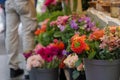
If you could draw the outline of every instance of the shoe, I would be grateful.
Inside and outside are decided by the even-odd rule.
[[[30,80],[29,75],[25,75],[24,78],[25,76],[25,80],[29,80],[29,78]]]
[[[20,76],[23,75],[24,71],[23,69],[19,69],[15,70],[12,68],[10,68],[10,76],[11,78],[15,78]]]

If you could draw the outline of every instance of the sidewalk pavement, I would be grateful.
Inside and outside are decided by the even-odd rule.
[[[5,44],[5,40],[4,33],[0,33],[0,80],[12,80],[14,79],[10,79],[9,72],[10,74],[8,63],[9,59],[8,61],[9,56],[10,55],[6,53]],[[20,56],[19,57],[21,62],[20,65],[21,68],[25,69],[25,60],[22,54],[20,54]],[[24,80],[23,77],[23,75],[21,78],[15,80]],[[22,52],[22,48],[19,48],[20,49],[19,53],[23,53]],[[19,46],[21,47],[21,45]]]

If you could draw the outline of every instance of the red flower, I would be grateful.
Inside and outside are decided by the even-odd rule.
[[[53,46],[59,48],[61,50],[62,50],[66,47],[65,46],[63,42],[56,39],[55,38],[53,42],[55,43],[51,43],[50,46]]]
[[[86,43],[84,42],[85,41],[80,38],[78,38],[78,39],[72,42],[71,46],[71,50],[76,53],[79,54],[81,54],[85,49],[86,51]]]
[[[54,2],[56,0],[45,0],[45,5],[48,6]]]
[[[38,54],[47,62],[51,62],[54,58],[55,56],[59,58],[60,58],[64,55],[62,55],[62,50],[61,50],[58,48],[54,46],[50,46],[52,45],[45,47],[44,48],[40,48],[37,52],[37,54]]]
[[[64,57],[61,62],[59,66],[60,68],[64,68],[65,66],[66,65],[62,62],[67,58],[65,57]]]

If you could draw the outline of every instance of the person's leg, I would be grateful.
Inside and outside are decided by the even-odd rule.
[[[8,54],[10,54],[9,64],[10,68],[10,76],[11,78],[15,78],[23,74],[24,72],[21,68],[20,70],[18,63],[19,65],[18,54],[18,44],[19,40],[18,33],[18,27],[20,20],[18,15],[14,9],[14,1],[12,0],[7,0],[6,3],[6,7],[5,5],[6,11],[6,49]]]
[[[37,21],[36,14],[36,10],[33,3],[29,0],[25,0],[27,1],[23,0],[16,0],[16,4],[17,3],[20,5],[16,7],[16,9],[20,16],[20,19],[22,23],[22,33],[23,47],[23,52],[24,52],[28,51],[33,50],[34,46],[34,31],[37,27]],[[29,79],[29,75],[26,69],[25,72],[25,78],[28,79]],[[24,4],[22,4],[23,2],[24,1]]]
[[[16,14],[16,10],[15,12],[12,0],[8,0],[7,2],[6,0],[6,45],[7,53],[10,54],[10,59],[9,64],[11,69],[12,68],[17,69],[18,67],[18,62],[19,64],[18,57],[18,44],[19,40],[17,39],[19,39],[18,34],[18,26],[20,21],[18,20],[20,20],[18,16],[18,14]]]
[[[22,28],[23,36],[22,34],[23,40],[23,50],[24,52],[28,51],[33,50],[34,46],[34,31],[36,30],[37,26],[37,25],[36,10],[33,3],[32,4],[31,0],[26,0],[28,1],[24,4],[21,4],[22,5],[20,6],[19,4],[19,8],[21,9],[17,9],[18,12],[20,16],[20,19],[22,23]],[[21,0],[21,2],[22,3],[22,1],[25,1],[23,0]]]

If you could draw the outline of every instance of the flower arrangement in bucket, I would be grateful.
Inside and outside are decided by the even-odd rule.
[[[36,49],[35,50],[32,57],[31,55],[27,60],[27,68],[30,69],[32,68],[30,67],[34,67],[47,68],[55,68],[59,67],[59,64],[61,59],[63,55],[62,54],[62,50],[64,49],[64,45],[61,41],[60,43],[59,42],[55,43],[52,43],[49,45],[45,47],[44,48],[43,46],[39,44],[38,43],[37,48],[39,47],[39,49],[34,48]],[[59,44],[63,45],[59,47]]]
[[[107,27],[104,29],[99,29],[89,34],[91,35],[87,36],[85,37],[87,38],[80,38],[83,36],[75,36],[74,40],[71,44],[71,50],[76,53],[78,54],[79,58],[79,59],[76,63],[76,65],[78,65],[82,63],[83,64],[84,62],[85,68],[86,78],[90,80],[119,80],[119,76],[120,74],[119,70],[120,64],[120,56],[119,52],[120,48],[119,44],[120,32],[120,27]],[[104,72],[106,74],[103,74],[103,70]],[[116,73],[117,74],[112,74],[112,73]],[[74,75],[77,76],[77,74]],[[84,57],[84,61],[83,59]]]
[[[55,42],[48,44],[50,45],[44,46],[40,45],[42,44],[37,44],[36,48],[34,49],[36,50],[31,51],[33,52],[28,54],[32,55],[28,57],[27,62],[27,69],[30,70],[30,80],[57,80],[59,76],[57,75],[59,74],[58,71],[59,65],[63,56],[62,52],[64,48],[64,43],[60,41],[56,40],[53,41]]]

